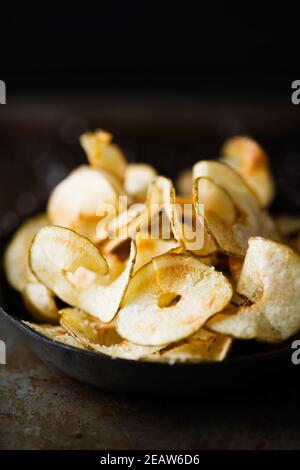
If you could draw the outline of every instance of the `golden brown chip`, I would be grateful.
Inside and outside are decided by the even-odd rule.
[[[13,287],[21,292],[25,305],[34,318],[39,321],[53,323],[58,323],[58,313],[56,304],[52,292],[45,286],[39,282],[32,272],[29,265],[29,251],[31,242],[38,231],[48,223],[46,216],[43,213],[26,220],[16,232],[13,238],[6,249],[4,260],[4,266],[8,280]]]
[[[32,244],[30,252],[30,258],[31,268],[40,281],[44,284],[62,300],[72,306],[80,308],[105,322],[110,322],[116,314],[126,290],[128,283],[133,271],[136,254],[136,249],[134,241],[131,245],[130,257],[121,274],[117,278],[112,279],[109,272],[107,262],[95,245],[87,239],[68,229],[54,226],[48,226],[39,231]]]
[[[105,346],[109,346],[113,344],[120,343],[122,339],[117,332],[114,323],[104,323],[92,316],[77,308],[66,308],[61,310],[60,309],[61,321],[61,325],[67,330],[76,336],[76,338],[84,344],[87,341],[92,344],[97,344]]]
[[[175,254],[166,254],[156,258],[136,272],[130,282],[120,310],[116,319],[117,330],[122,337],[137,344],[146,345],[164,345],[187,337],[196,331],[213,315],[224,308],[230,301],[232,294],[232,289],[226,278],[212,267],[207,266],[194,256]]]
[[[145,265],[154,258],[170,251],[180,248],[180,244],[174,239],[169,240],[157,239],[153,239],[142,234],[138,234],[136,238],[137,254],[134,270],[135,272]]]
[[[126,169],[125,174],[124,186],[126,193],[132,197],[134,201],[142,203],[146,200],[148,189],[150,184],[157,174],[156,170],[150,165],[142,163],[135,163],[127,165]]]
[[[255,338],[260,341],[271,342],[283,341],[297,333],[300,329],[300,315],[298,290],[300,286],[300,257],[290,248],[285,245],[258,237],[249,239],[249,246],[237,287],[238,293],[254,301],[253,305],[240,307],[235,314],[229,314],[220,313],[210,320],[206,326],[213,331],[243,339],[250,339]]]
[[[4,264],[6,275],[10,284],[17,290],[21,292],[25,287],[28,282],[35,282],[36,280],[30,269],[28,259],[29,249],[33,238],[40,229],[48,224],[48,222],[45,214],[40,214],[26,220],[15,233],[6,250],[4,258]]]
[[[52,293],[46,286],[41,283],[37,282],[27,283],[22,292],[22,297],[25,305],[27,309],[36,320],[41,322],[54,323],[54,324],[58,323],[58,319],[59,319],[57,306],[54,297]]]
[[[182,342],[172,345],[146,358],[148,360],[158,362],[166,362],[172,364],[178,362],[190,362],[194,363],[206,361],[212,362],[213,361],[221,361],[225,359],[229,352],[233,342],[230,337],[216,334],[209,332],[202,327],[200,330]]]
[[[51,224],[69,228],[88,238],[94,242],[98,242],[102,238],[97,235],[97,225],[104,219],[109,220],[118,214],[119,210],[125,208],[120,207],[121,203],[125,204],[125,199],[119,199],[126,194],[120,184],[114,177],[103,170],[99,170],[86,165],[82,165],[73,171],[61,182],[55,187],[48,201],[48,217]]]
[[[62,326],[54,326],[46,324],[37,324],[29,322],[24,321],[23,323],[36,331],[46,337],[55,341],[63,344],[81,349],[87,349],[83,345],[67,332],[67,330]]]
[[[85,347],[90,350],[107,355],[112,357],[116,357],[125,359],[136,360],[156,352],[161,348],[158,347],[150,347],[137,345],[122,339],[115,330],[114,324],[104,324],[96,320],[92,317],[77,309],[72,309],[68,308],[61,311],[61,321],[65,328]]]
[[[120,148],[115,143],[111,143],[113,136],[109,133],[98,128],[95,132],[86,132],[80,136],[80,142],[87,156],[90,165],[95,168],[105,170],[116,176],[121,180],[123,180],[127,164],[126,158]]]
[[[48,338],[53,340],[58,336],[65,334],[66,332],[65,328],[59,325],[55,326],[54,326],[50,324],[38,324],[26,321],[22,321],[23,323],[36,331],[41,334],[42,334]]]
[[[280,237],[272,220],[268,214],[260,209],[256,199],[243,180],[234,170],[224,163],[213,161],[200,161],[194,167],[194,197],[196,210],[198,215],[203,221],[212,237],[218,246],[220,250],[227,254],[242,256],[246,253],[249,237],[258,235],[273,239],[279,239]],[[204,204],[204,213],[201,205]]]
[[[241,174],[249,186],[257,196],[262,207],[268,206],[274,197],[274,182],[270,171],[268,162],[269,160],[268,156],[261,146],[252,139],[246,136],[238,136],[232,138],[225,142],[222,149],[222,161],[232,166],[237,172]]]

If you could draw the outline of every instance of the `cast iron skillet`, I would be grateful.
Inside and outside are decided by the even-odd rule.
[[[228,359],[222,362],[214,363],[186,364],[171,364],[130,361],[122,359],[113,359],[107,356],[81,350],[55,342],[34,331],[20,321],[22,319],[30,320],[23,305],[20,295],[9,286],[5,277],[1,261],[0,282],[0,320],[9,322],[32,351],[46,363],[59,369],[68,375],[82,382],[108,390],[151,395],[180,396],[205,394],[217,391],[244,386],[252,382],[256,382],[279,370],[288,370],[291,366],[291,340],[276,347],[272,346],[260,345],[253,341],[236,342]],[[12,233],[0,239],[0,256],[2,261],[4,250]]]

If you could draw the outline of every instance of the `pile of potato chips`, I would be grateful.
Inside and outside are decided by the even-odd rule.
[[[81,135],[80,141],[89,162],[77,168],[55,188],[50,196],[46,213],[30,218],[18,230],[7,248],[4,261],[8,280],[21,294],[28,311],[39,324],[26,323],[32,328],[51,339],[71,346],[125,359],[169,362],[221,361],[227,357],[234,340],[251,339],[271,343],[282,342],[300,331],[300,258],[297,253],[300,247],[300,239],[294,236],[300,228],[300,218],[283,215],[274,220],[266,210],[274,195],[274,185],[266,153],[256,142],[247,137],[234,137],[224,144],[219,161],[198,161],[191,170],[184,171],[177,180],[176,188],[171,180],[158,174],[149,164],[129,164],[119,147],[113,143],[111,134],[99,130]],[[66,303],[66,308],[58,310],[57,299]]]

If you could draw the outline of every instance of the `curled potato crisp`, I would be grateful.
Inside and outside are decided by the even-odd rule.
[[[237,287],[237,292],[253,301],[253,305],[240,307],[235,314],[228,315],[220,313],[208,322],[207,327],[215,332],[230,335],[236,338],[249,339],[255,339],[271,343],[285,340],[300,331],[299,289],[300,285],[300,257],[290,248],[285,245],[258,237],[249,240],[249,246]]]
[[[156,352],[160,349],[157,347],[142,346],[134,344],[121,338],[115,329],[114,324],[104,324],[96,320],[92,317],[77,309],[66,308],[61,311],[61,323],[82,345],[88,349],[102,354],[125,359],[137,360]]]
[[[261,236],[273,239],[280,239],[280,236],[271,218],[266,212],[261,210],[255,197],[243,180],[232,168],[223,163],[215,161],[200,161],[194,167],[194,196],[196,209],[200,218],[202,218],[210,234],[220,250],[227,254],[239,256],[243,256],[247,250],[248,240],[251,236]],[[199,204],[204,204],[204,213],[199,210]]]
[[[224,143],[221,154],[222,154],[222,161],[232,166],[237,172],[241,174],[249,186],[255,193],[262,207],[268,206],[271,202],[274,196],[274,182],[269,167],[268,156],[261,146],[252,139],[246,136],[238,136],[230,139]]]
[[[65,227],[73,230],[95,242],[100,241],[97,232],[97,226],[103,217],[113,217],[120,209],[119,205],[122,201],[119,197],[124,194],[123,188],[113,175],[107,173],[103,170],[92,168],[86,165],[82,165],[74,170],[71,174],[55,187],[49,199],[48,206],[48,217],[51,224]],[[100,212],[103,206],[103,213]]]
[[[158,362],[166,362],[170,363],[183,362],[221,361],[225,359],[229,352],[232,345],[233,341],[230,337],[212,333],[202,328],[200,330],[192,335],[188,338],[176,344],[174,344],[146,358],[148,360]]]
[[[127,165],[125,173],[124,188],[127,194],[131,196],[134,201],[142,203],[146,200],[148,189],[150,184],[157,174],[156,170],[150,165],[142,163],[135,163]]]
[[[37,324],[25,321],[23,323],[30,327],[32,329],[52,340],[63,344],[81,349],[87,349],[71,335],[67,331],[63,326],[54,326],[47,324]]]
[[[52,292],[43,284],[37,281],[28,283],[24,288],[22,292],[23,301],[27,309],[31,314],[37,321],[53,323],[58,323],[58,311],[56,303]]]
[[[136,238],[137,254],[134,270],[135,272],[152,260],[154,258],[163,254],[171,251],[180,248],[180,244],[175,240],[153,239],[149,237],[145,237],[143,234],[139,234]]]
[[[56,303],[52,292],[45,286],[39,282],[30,269],[28,257],[31,242],[38,231],[48,223],[46,216],[42,213],[27,220],[17,231],[8,246],[5,253],[4,260],[4,266],[8,280],[12,287],[21,292],[24,303],[31,314],[36,320],[44,322],[57,323],[58,319],[58,315]]]
[[[40,229],[48,224],[47,218],[44,214],[40,214],[31,218],[30,218],[24,223],[21,226],[15,233],[6,250],[4,258],[4,265],[9,283],[17,290],[21,291],[25,288],[26,284],[36,280],[30,269],[28,261],[29,248],[33,238]]]
[[[90,165],[96,169],[105,170],[122,180],[124,179],[127,163],[125,156],[119,147],[115,144],[111,142],[113,137],[110,133],[100,129],[93,132],[86,132],[80,136],[80,142],[87,156]]]
[[[202,221],[198,216],[195,210],[193,198],[191,196],[186,198],[176,198],[176,194],[174,186],[171,180],[165,177],[159,176],[153,181],[151,190],[149,194],[149,200],[151,205],[160,203],[160,208],[167,217],[169,224],[165,226],[167,235],[170,231],[174,238],[185,250],[193,252],[201,256],[207,256],[213,254],[216,250],[216,246],[207,231]]]
[[[136,253],[135,245],[132,241],[130,256],[122,272],[117,278],[111,277],[107,262],[96,246],[87,239],[68,229],[54,226],[49,226],[40,230],[33,241],[30,252],[30,261],[32,270],[39,279],[43,283],[61,299],[68,304],[82,309],[105,322],[110,322],[116,314],[124,295],[133,270]]]
[[[154,259],[135,273],[129,285],[116,320],[117,330],[122,337],[137,344],[146,345],[162,345],[182,339],[189,336],[198,330],[213,315],[224,308],[230,301],[232,294],[231,286],[225,277],[193,256],[176,254],[165,254]]]

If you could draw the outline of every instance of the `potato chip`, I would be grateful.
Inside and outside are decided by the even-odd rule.
[[[237,338],[248,339],[255,338],[260,341],[271,342],[283,341],[297,333],[300,329],[300,315],[298,289],[300,285],[300,257],[290,248],[282,244],[258,237],[250,238],[249,246],[237,287],[238,293],[254,301],[253,305],[240,307],[236,313],[228,315],[220,313],[210,320],[206,326],[214,332],[230,335]]]
[[[165,237],[163,234],[160,238],[166,238],[170,237],[170,230],[172,235],[178,243],[180,243],[185,250],[194,252],[200,256],[207,256],[216,252],[216,246],[206,230],[201,219],[197,217],[192,197],[184,198],[176,198],[175,189],[171,180],[165,177],[159,176],[153,181],[151,189],[149,193],[149,205],[160,204],[161,208],[170,223],[165,225]]]
[[[194,196],[196,209],[199,208],[199,204],[204,204],[204,211],[203,218],[208,230],[218,245],[220,250],[227,254],[243,256],[247,250],[248,240],[251,236],[259,235],[267,238],[276,239],[281,239],[272,220],[268,214],[260,209],[256,199],[242,179],[234,170],[224,163],[213,161],[201,161],[196,164],[193,169],[194,173]],[[213,200],[218,202],[222,201],[223,210],[218,209],[217,203],[213,211]],[[208,200],[208,213],[206,216],[206,206]]]
[[[153,354],[146,358],[148,361],[162,362],[166,362],[170,364],[173,364],[177,362],[186,362],[191,363],[207,361],[211,362],[214,361],[221,361],[226,358],[234,341],[230,337],[212,333],[202,328],[200,330],[182,342],[172,345],[158,352]]]
[[[110,221],[107,228],[107,235],[106,235],[109,239],[107,243],[111,242],[110,246],[114,249],[126,240],[130,238],[135,238],[136,234],[143,232],[148,233],[148,228],[149,222],[147,209],[144,204],[134,204],[125,211],[121,213],[115,218]]]
[[[32,282],[27,284],[22,291],[22,297],[25,305],[27,309],[36,320],[41,322],[54,323],[54,324],[58,323],[58,311],[56,303],[54,297],[52,293],[46,286],[41,283],[37,282]]]
[[[60,325],[54,326],[50,324],[38,324],[26,321],[22,321],[23,323],[36,331],[50,339],[54,339],[58,336],[65,334],[66,332],[65,328]]]
[[[125,156],[119,147],[115,144],[111,142],[113,135],[101,129],[98,129],[93,132],[86,132],[80,136],[80,142],[82,147],[86,153],[89,162],[91,166],[97,169],[105,170],[122,180],[124,179],[127,163]]]
[[[72,306],[80,308],[105,322],[110,322],[116,314],[125,292],[134,267],[136,252],[135,242],[132,242],[129,260],[120,276],[112,280],[109,273],[107,262],[98,249],[89,240],[70,230],[62,227],[50,226],[42,229],[36,236],[31,246],[30,257],[31,268],[40,281],[44,284],[62,300]]]
[[[87,349],[83,345],[67,332],[63,326],[54,326],[46,324],[37,324],[25,321],[23,323],[49,339],[63,344],[81,349]]]
[[[21,292],[25,305],[30,313],[36,320],[44,322],[54,323],[58,323],[58,316],[57,307],[53,295],[46,286],[40,283],[31,270],[29,264],[29,251],[31,242],[38,231],[48,223],[46,216],[44,214],[40,214],[29,219],[21,225],[10,242],[4,256],[4,266],[9,283],[17,290]]]
[[[99,345],[109,346],[113,344],[119,343],[123,340],[118,334],[115,327],[114,322],[109,323],[105,323],[77,308],[67,308],[60,310],[61,320],[61,324],[66,330],[70,331],[80,340],[84,343],[84,339],[90,343],[101,344]]]
[[[4,266],[9,283],[17,290],[21,292],[25,287],[27,283],[37,281],[30,269],[28,259],[29,249],[33,238],[40,229],[48,224],[47,218],[45,214],[40,214],[25,221],[15,233],[6,250],[4,257]]]
[[[75,338],[71,335],[68,333],[64,333],[64,334],[56,336],[54,340],[59,343],[76,348],[84,350],[88,350],[88,348],[87,348]]]
[[[66,308],[60,311],[61,315],[61,323],[76,339],[88,349],[100,353],[113,357],[117,357],[125,359],[138,359],[158,351],[159,347],[148,347],[136,345],[122,339],[115,330],[114,324],[105,324],[97,320],[83,312],[77,309]]]
[[[238,136],[232,138],[225,142],[222,149],[222,161],[223,161],[233,167],[237,172],[241,174],[249,186],[257,196],[262,207],[268,206],[274,197],[274,182],[269,167],[268,160],[268,156],[259,144],[249,137],[243,136]]]
[[[108,226],[107,236],[110,237],[102,245],[104,252],[114,252],[129,238],[135,238],[139,235],[145,238],[151,238],[155,240],[165,239],[169,241],[174,238],[174,221],[175,207],[174,209],[175,196],[174,189],[170,180],[161,176],[154,179],[149,186],[145,204],[135,204],[131,207],[123,214],[121,213],[117,218],[112,220]]]
[[[232,295],[232,289],[226,278],[212,267],[207,266],[194,256],[175,254],[166,254],[156,258],[136,272],[130,282],[120,310],[116,319],[117,330],[122,337],[137,344],[153,346],[167,344],[185,338],[196,331],[213,315],[224,308],[229,302]]]
[[[149,238],[142,234],[138,234],[136,238],[137,255],[134,270],[135,272],[145,265],[154,258],[163,254],[179,248],[181,246],[176,240],[172,239],[171,240],[155,239]]]
[[[150,165],[142,163],[133,163],[126,166],[124,186],[126,193],[132,197],[134,201],[141,203],[145,202],[147,195],[148,189],[150,184],[157,174],[156,170]]]
[[[98,242],[99,238],[97,234],[97,225],[103,218],[110,219],[121,210],[124,210],[123,205],[120,209],[120,205],[126,201],[119,198],[125,194],[121,186],[115,178],[104,171],[95,169],[83,164],[70,173],[70,175],[57,185],[50,196],[48,204],[48,217],[51,224],[69,228],[88,238],[94,242]]]
[[[195,180],[195,190],[194,194],[196,211],[199,218],[203,220],[203,223],[207,230],[213,243],[223,252],[228,253],[236,253],[241,255],[244,252],[242,248],[235,238],[233,229],[235,221],[237,220],[237,214],[230,196],[220,187],[216,185],[210,178],[201,177]]]

